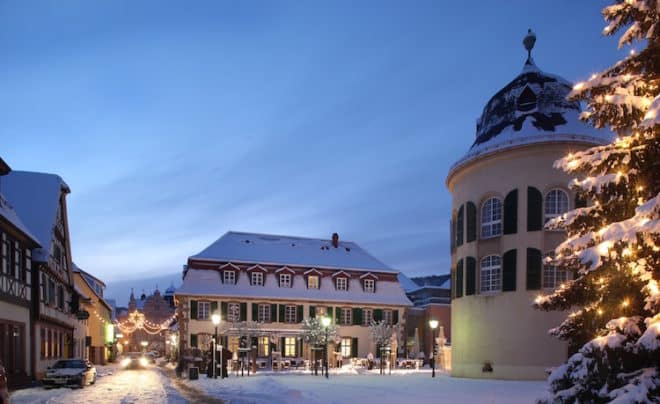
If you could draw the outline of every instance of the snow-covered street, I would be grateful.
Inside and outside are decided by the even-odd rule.
[[[122,370],[115,366],[97,367],[98,377],[96,385],[89,385],[82,389],[59,388],[46,390],[40,387],[21,390],[12,393],[10,397],[11,403],[107,403],[127,403],[140,402],[163,403],[185,403],[193,400],[180,392],[174,385],[163,369],[154,366],[143,370]]]

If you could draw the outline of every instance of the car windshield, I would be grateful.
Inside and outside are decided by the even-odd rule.
[[[54,364],[53,367],[54,369],[71,368],[84,368],[86,367],[84,361],[78,360],[62,360],[64,361],[59,361]]]

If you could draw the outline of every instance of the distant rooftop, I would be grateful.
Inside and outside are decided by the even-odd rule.
[[[229,231],[208,247],[190,259],[208,260],[232,262],[255,263],[330,268],[350,269],[368,271],[397,272],[371,255],[354,242],[339,239],[335,247],[332,240]]]

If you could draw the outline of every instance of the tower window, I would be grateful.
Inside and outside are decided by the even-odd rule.
[[[502,233],[502,202],[496,198],[489,198],[483,205],[481,211],[481,238],[488,238],[498,236]]]
[[[500,256],[494,255],[484,257],[481,261],[481,274],[480,281],[481,287],[480,289],[482,293],[497,292],[501,290],[501,261]]]
[[[525,112],[530,111],[536,108],[537,102],[537,98],[534,92],[527,86],[523,90],[521,94],[518,99],[517,106],[518,110]]]
[[[547,193],[545,197],[544,204],[544,212],[545,222],[564,213],[568,211],[568,195],[562,190],[558,189],[554,189]]]

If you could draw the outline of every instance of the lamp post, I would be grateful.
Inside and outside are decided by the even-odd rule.
[[[212,314],[212,321],[215,327],[215,336],[213,342],[213,374],[214,378],[217,378],[216,351],[217,351],[218,329],[218,326],[221,320],[221,316],[217,313]],[[222,365],[222,357],[221,359],[221,367]]]
[[[328,371],[329,370],[328,363],[328,328],[331,322],[331,321],[330,317],[326,316],[324,316],[321,321],[325,329],[325,342],[324,353],[325,375],[326,379],[329,378]]]
[[[148,344],[148,342],[146,341],[141,341],[141,345],[143,349],[143,353],[146,352],[146,348]]]
[[[435,334],[435,330],[437,329],[439,322],[436,320],[429,320],[429,325],[432,330],[432,342],[433,349],[431,357],[432,363],[431,362],[432,368],[432,376],[434,379],[435,375],[435,355],[436,351]]]

